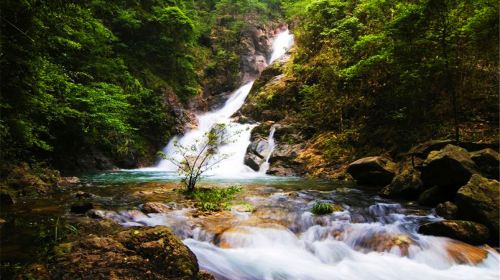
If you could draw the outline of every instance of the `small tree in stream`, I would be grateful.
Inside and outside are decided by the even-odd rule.
[[[225,124],[216,124],[211,130],[203,135],[202,139],[197,139],[194,144],[187,146],[183,145],[177,141],[174,143],[175,153],[179,157],[163,155],[161,156],[173,163],[178,169],[178,174],[182,177],[182,181],[185,185],[188,192],[194,191],[197,183],[207,171],[212,169],[230,156],[227,154],[219,153],[219,147],[231,142],[231,135],[227,132]]]

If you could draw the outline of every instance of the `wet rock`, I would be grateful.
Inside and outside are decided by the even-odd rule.
[[[452,145],[447,145],[446,147],[438,151],[432,151],[424,162],[422,168],[422,175],[421,177],[424,185],[428,187],[437,186],[448,189],[451,193],[456,191],[461,186],[467,183],[471,176],[476,173],[476,166],[465,149]]]
[[[418,228],[418,232],[426,235],[443,236],[462,241],[470,244],[477,245],[486,243],[489,239],[489,231],[487,227],[481,224],[473,222],[468,221],[456,220],[444,220],[446,221],[433,222],[424,224]]]
[[[446,244],[446,250],[450,258],[454,261],[459,264],[471,264],[476,265],[482,262],[487,257],[488,253],[487,251],[481,248],[477,247],[458,241],[451,241]]]
[[[70,212],[77,214],[83,214],[90,210],[94,208],[94,205],[90,202],[79,202],[81,203],[76,203],[72,205],[71,204]]]
[[[76,197],[74,198],[83,199],[90,198],[94,196],[95,195],[85,192],[81,191],[77,191],[79,192],[76,192],[74,196]]]
[[[274,150],[269,159],[270,167],[267,174],[283,176],[295,176],[304,174],[305,170],[302,162],[298,158],[298,152],[302,150],[303,147],[302,144],[287,144],[277,143]]]
[[[436,186],[426,190],[420,195],[418,199],[418,203],[421,205],[428,206],[436,206],[438,203],[450,200],[453,198],[453,194],[451,193],[447,190],[443,188]]]
[[[245,156],[244,160],[244,164],[250,167],[252,170],[257,171],[260,169],[260,164],[262,164],[263,160],[262,158],[252,153],[247,153]]]
[[[362,158],[354,162],[349,165],[347,171],[359,184],[372,185],[376,185],[383,186],[389,184],[392,180],[395,174],[396,164],[387,158],[380,156],[374,156],[372,157],[368,157]]]
[[[439,203],[436,207],[436,213],[440,216],[447,219],[456,219],[457,217],[458,211],[458,207],[453,203],[449,201],[447,201],[443,203]]]
[[[393,235],[386,233],[378,233],[366,236],[356,241],[354,249],[366,252],[372,251],[381,252],[390,252],[394,247],[398,248],[401,256],[408,256],[410,247],[415,244],[414,240],[408,235],[404,234]]]
[[[51,276],[56,279],[79,279],[83,274],[88,279],[197,279],[199,271],[196,257],[181,241],[176,238],[167,227],[155,227],[153,228],[132,228],[109,237],[92,236],[78,241],[58,245],[55,249],[55,257],[51,266]]]
[[[5,190],[0,190],[0,206],[9,206],[15,204],[15,201],[13,195],[9,192]]]
[[[390,184],[383,188],[379,193],[383,197],[392,198],[416,199],[424,190],[423,182],[420,178],[420,172],[412,168],[408,168],[403,170],[403,171],[395,176]]]
[[[500,203],[500,183],[496,180],[488,179],[476,174],[474,174],[466,185],[460,188],[457,193],[455,199],[456,204],[458,207],[458,214],[460,218],[473,221],[484,224],[489,228],[493,242],[498,242],[499,230],[500,211],[499,207]]]
[[[66,187],[67,186],[74,185],[80,183],[80,179],[78,177],[72,176],[74,177],[61,177],[58,182],[58,186]]]
[[[171,211],[172,209],[171,207],[163,203],[159,202],[146,202],[148,203],[144,203],[141,208],[144,213],[165,213]]]
[[[479,171],[487,178],[499,180],[500,172],[499,166],[500,158],[500,154],[492,149],[489,148],[473,152],[469,155],[476,165]]]

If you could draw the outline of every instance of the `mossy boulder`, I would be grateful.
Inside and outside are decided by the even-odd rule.
[[[489,239],[489,231],[487,227],[481,224],[469,221],[457,220],[446,220],[442,221],[434,222],[424,224],[418,228],[419,233],[428,235],[441,236],[447,237],[465,242],[474,245],[478,245],[486,243]]]
[[[391,183],[395,175],[396,169],[396,164],[389,159],[385,157],[381,156],[373,156],[359,159],[349,165],[347,171],[359,184],[368,185],[375,185],[384,186]]]
[[[111,236],[91,236],[74,242],[61,244],[54,248],[55,256],[50,266],[50,274],[55,279],[199,279],[199,270],[196,257],[167,227],[160,226],[151,228],[133,228],[119,232]]]
[[[485,178],[479,175],[475,174],[471,178],[467,184],[459,189],[455,198],[455,202],[458,207],[458,214],[460,218],[477,222],[484,224],[489,228],[491,234],[492,240],[498,242],[500,211],[499,213],[500,197],[500,185],[499,181]]]
[[[470,157],[468,152],[464,149],[460,147],[452,145],[447,145],[446,147],[438,151],[434,151],[430,152],[422,167],[422,180],[425,186],[428,187],[438,186],[449,190],[449,192],[454,192],[467,183],[467,182],[473,174],[477,173],[475,164]]]
[[[416,199],[424,190],[423,182],[420,177],[420,171],[419,171],[410,167],[405,169],[404,169],[398,174],[394,177],[391,183],[383,188],[379,193],[382,197],[393,198]]]
[[[499,180],[500,172],[499,166],[500,158],[500,154],[494,150],[490,148],[485,149],[470,153],[470,156],[483,176],[487,177],[487,178]]]

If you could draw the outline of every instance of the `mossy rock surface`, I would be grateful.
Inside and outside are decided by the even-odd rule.
[[[50,274],[55,279],[190,279],[211,279],[200,275],[196,257],[167,227],[160,226],[149,228],[133,228],[108,236],[91,236],[74,242],[61,244],[55,247],[55,256],[50,266]]]
[[[455,220],[446,220],[443,221],[427,223],[421,226],[418,231],[423,234],[439,236],[443,236],[459,240],[471,244],[478,245],[486,243],[489,239],[489,231],[487,227],[481,224],[469,221]]]
[[[499,222],[500,216],[499,212],[500,198],[500,185],[499,181],[485,178],[479,175],[475,174],[471,178],[467,184],[459,189],[455,198],[456,205],[458,206],[458,214],[460,218],[481,223],[487,226],[490,231],[492,240],[496,240],[498,243],[499,229]]]

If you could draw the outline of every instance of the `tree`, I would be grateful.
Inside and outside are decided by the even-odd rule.
[[[207,171],[212,169],[230,156],[229,154],[220,153],[219,147],[232,142],[232,137],[235,134],[229,134],[225,124],[216,124],[211,130],[205,133],[201,139],[196,139],[192,145],[183,145],[178,141],[174,142],[174,154],[170,156],[163,154],[161,156],[174,164],[178,168],[178,172],[182,179],[181,180],[185,185],[188,192],[194,191],[197,183]]]

